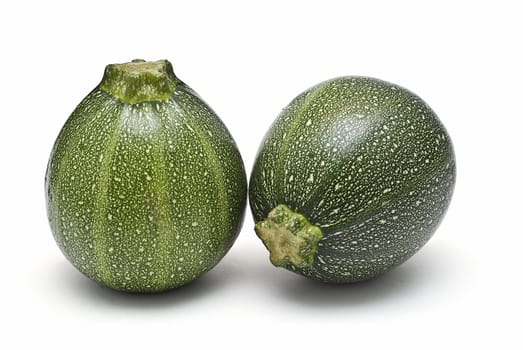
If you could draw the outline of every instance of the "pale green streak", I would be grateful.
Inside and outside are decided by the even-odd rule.
[[[119,113],[118,119],[110,135],[106,146],[102,154],[103,156],[101,163],[97,186],[97,190],[95,202],[95,209],[93,217],[93,228],[92,233],[94,250],[97,263],[97,267],[100,278],[103,283],[110,286],[112,277],[109,268],[109,263],[107,258],[108,254],[108,247],[105,230],[107,219],[108,197],[111,165],[120,133],[123,118],[125,114],[125,110]]]
[[[190,114],[177,102],[173,100],[176,107],[179,108],[183,115],[185,116],[184,121],[189,125],[196,135],[205,151],[205,153],[210,161],[212,172],[214,175],[215,183],[218,189],[218,201],[222,214],[220,216],[224,225],[223,230],[218,232],[230,232],[229,226],[230,212],[227,210],[229,201],[226,193],[225,180],[220,162],[216,154],[207,138],[198,125],[192,121]],[[220,220],[215,220],[216,222]]]

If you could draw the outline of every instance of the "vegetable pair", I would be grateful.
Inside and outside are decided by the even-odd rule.
[[[46,174],[46,188],[48,217],[57,244],[71,263],[88,277],[113,289],[136,292],[154,292],[174,288],[194,280],[217,264],[233,244],[240,230],[246,203],[247,182],[241,157],[231,136],[216,114],[185,84],[175,76],[168,61],[147,62],[136,60],[130,63],[109,65],[100,84],[79,104],[62,129],[53,147]],[[455,180],[455,164],[451,142],[444,128],[432,110],[417,96],[398,86],[371,78],[347,77],[324,82],[302,93],[285,108],[267,134],[258,154],[250,179],[249,196],[258,235],[269,250],[272,263],[324,282],[351,282],[371,278],[403,262],[423,246],[432,235],[448,207]]]

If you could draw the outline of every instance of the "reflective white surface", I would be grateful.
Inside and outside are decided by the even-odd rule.
[[[0,232],[0,296],[1,324],[0,348],[104,349],[109,347],[125,349],[225,348],[238,349],[356,349],[521,348],[520,327],[522,310],[521,253],[523,238],[521,227],[522,169],[522,24],[516,3],[440,2],[295,2],[267,1],[256,4],[241,2],[152,1],[144,2],[72,2],[44,1],[7,2],[0,5],[0,30],[2,34],[0,134],[0,210],[2,221]],[[407,263],[378,279],[354,285],[335,286],[319,284],[270,265],[267,252],[254,234],[249,210],[239,239],[224,260],[212,271],[186,288],[158,295],[128,295],[101,288],[81,275],[66,261],[54,243],[45,214],[43,176],[51,147],[62,125],[75,106],[101,79],[105,65],[135,59],[170,59],[178,76],[196,90],[225,122],[241,149],[248,174],[263,134],[283,107],[301,91],[323,80],[343,75],[367,75],[394,82],[415,92],[433,108],[447,128],[455,146],[458,176],[454,197],[446,217],[431,241]]]

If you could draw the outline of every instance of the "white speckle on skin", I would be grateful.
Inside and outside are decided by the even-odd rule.
[[[152,179],[152,177],[148,174],[146,174],[146,177],[147,181],[151,181]]]
[[[310,183],[314,182],[314,178],[313,174],[310,174],[307,180],[308,183]]]
[[[192,224],[190,224],[194,227],[198,226],[198,222],[192,222]]]

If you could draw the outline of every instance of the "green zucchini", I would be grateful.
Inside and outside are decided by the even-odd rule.
[[[455,157],[451,141],[444,127],[430,107],[416,95],[401,87],[384,81],[366,77],[342,77],[321,83],[300,94],[283,110],[268,132],[261,146],[250,177],[249,200],[256,226],[255,231],[269,251],[272,263],[316,280],[335,283],[355,282],[372,278],[402,263],[419,250],[432,236],[447,210],[455,183]]]
[[[241,227],[246,203],[246,177],[240,153],[227,129],[210,107],[191,89],[174,75],[171,64],[165,60],[153,62],[136,60],[130,63],[107,65],[101,82],[76,108],[63,127],[53,147],[46,173],[45,185],[48,217],[55,240],[67,259],[81,272],[96,282],[117,290],[133,292],[156,292],[174,288],[194,280],[217,264],[233,244]]]

